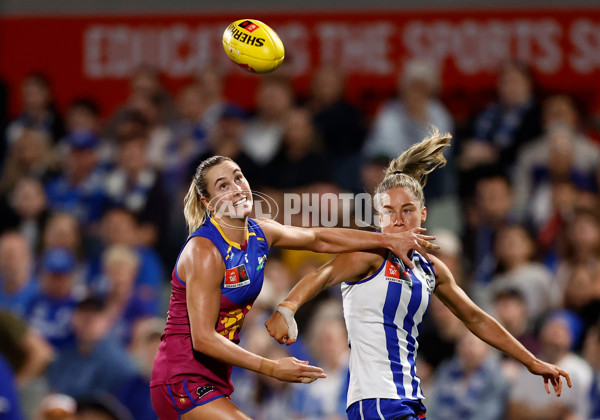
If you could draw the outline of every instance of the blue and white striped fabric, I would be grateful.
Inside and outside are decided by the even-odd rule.
[[[350,378],[347,402],[348,407],[358,401],[368,399],[400,399],[419,400],[424,398],[417,373],[415,364],[420,326],[429,304],[431,294],[435,286],[435,275],[431,264],[415,251],[412,258],[415,269],[406,269],[400,259],[390,253],[375,274],[359,282],[342,284],[344,312],[351,350],[350,361]]]

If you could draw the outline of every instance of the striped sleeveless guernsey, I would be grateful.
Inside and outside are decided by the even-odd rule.
[[[413,252],[412,261],[415,269],[405,269],[404,263],[389,251],[384,261],[376,273],[367,279],[352,283],[346,282],[342,284],[344,314],[351,351],[350,356],[350,377],[347,402],[347,407],[360,400],[375,398],[416,400],[424,398],[416,371],[415,363],[420,326],[429,304],[431,294],[435,287],[435,274],[432,265],[417,252]]]

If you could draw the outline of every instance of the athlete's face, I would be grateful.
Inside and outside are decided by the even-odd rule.
[[[245,218],[251,213],[253,201],[252,195],[249,184],[238,165],[231,161],[226,161],[211,168],[207,171],[206,178],[209,187],[207,187],[210,197],[202,199],[205,205],[216,217]]]
[[[422,223],[426,220],[427,212],[426,208],[416,199],[412,195],[408,190],[403,187],[396,187],[378,195],[377,199],[379,215],[379,223],[383,233],[395,233],[404,232],[416,227],[420,227]]]

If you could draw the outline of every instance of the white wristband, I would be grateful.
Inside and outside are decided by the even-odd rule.
[[[294,316],[294,312],[290,309],[286,307],[282,306],[277,306],[277,310],[284,318],[288,326],[288,338],[291,339],[296,340],[298,335],[298,328]]]

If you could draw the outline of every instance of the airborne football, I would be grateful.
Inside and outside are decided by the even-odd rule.
[[[243,69],[253,73],[268,73],[273,71],[279,67],[284,60],[285,54],[283,43],[275,31],[263,22],[252,19],[242,19],[234,22],[229,25],[224,32],[222,40],[224,49],[229,58],[236,64]]]

